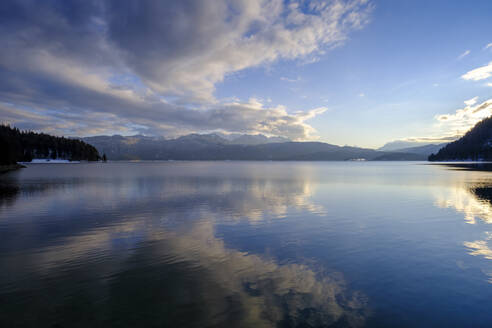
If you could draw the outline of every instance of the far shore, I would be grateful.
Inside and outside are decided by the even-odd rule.
[[[17,164],[4,165],[0,165],[0,174],[9,172],[10,171],[16,170],[21,168],[25,168],[26,166],[16,163]]]

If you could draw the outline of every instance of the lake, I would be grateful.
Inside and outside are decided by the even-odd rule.
[[[492,174],[487,167],[447,166],[413,162],[112,162],[83,164],[34,164],[25,169],[0,175],[0,327],[373,327],[492,327]]]

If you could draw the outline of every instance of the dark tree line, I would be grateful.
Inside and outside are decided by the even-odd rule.
[[[80,140],[57,137],[42,133],[37,133],[30,131],[21,131],[17,128],[6,125],[0,125],[0,165],[7,165],[14,164],[21,161],[30,161],[34,158],[49,158],[54,159],[59,158],[71,160],[81,160],[96,161],[100,159],[98,151],[92,146]]]
[[[428,157],[429,161],[463,160],[492,160],[492,116],[479,122],[461,138],[443,147],[437,154],[433,154]]]

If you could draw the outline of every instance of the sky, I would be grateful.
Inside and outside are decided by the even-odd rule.
[[[73,1],[2,0],[0,8],[0,121],[20,128],[66,136],[121,135],[137,134],[173,137],[190,133],[245,133],[281,136],[300,141],[315,140],[335,144],[377,148],[390,141],[399,140],[438,142],[452,140],[492,113],[492,1],[393,1],[349,0],[345,1],[211,0],[149,1],[93,0]]]

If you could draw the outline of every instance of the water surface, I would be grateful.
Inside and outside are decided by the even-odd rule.
[[[118,162],[87,164],[38,164],[0,177],[0,326],[7,327],[296,327],[492,327],[492,272],[492,173],[485,167],[466,168],[419,163],[283,162]]]

